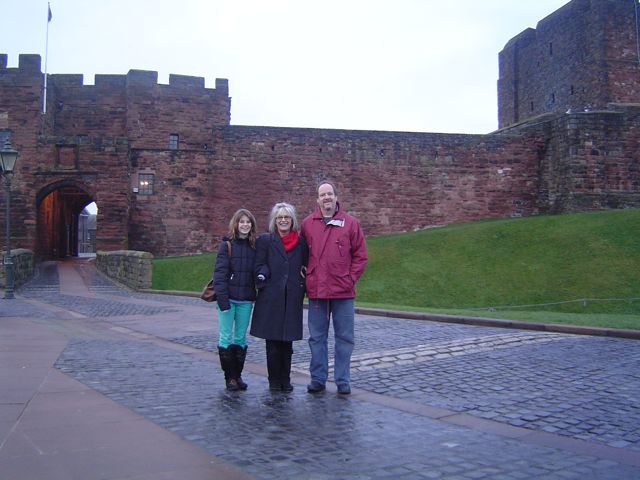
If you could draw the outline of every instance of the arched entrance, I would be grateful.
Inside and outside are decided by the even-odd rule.
[[[56,183],[44,188],[38,193],[36,201],[37,207],[38,256],[43,259],[56,259],[79,255],[79,228],[84,219],[81,219],[81,215],[86,206],[94,202],[93,198],[82,188],[72,181],[65,181]]]

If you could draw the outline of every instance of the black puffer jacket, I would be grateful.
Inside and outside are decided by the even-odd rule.
[[[228,310],[230,306],[229,300],[254,301],[256,297],[256,291],[254,281],[254,268],[256,253],[247,239],[236,239],[231,241],[231,258],[229,262],[227,243],[229,239],[225,237],[219,247],[216,259],[213,277],[218,306],[223,311]]]

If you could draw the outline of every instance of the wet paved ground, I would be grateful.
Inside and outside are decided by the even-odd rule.
[[[0,300],[0,317],[25,317],[64,334],[69,341],[55,363],[57,369],[110,399],[183,438],[255,478],[348,479],[640,479],[640,341],[471,326],[358,315],[356,322],[357,341],[352,374],[354,393],[349,397],[338,397],[333,388],[321,395],[306,394],[308,347],[304,341],[294,343],[295,390],[290,394],[270,393],[267,387],[263,341],[250,338],[245,377],[250,389],[245,392],[226,393],[215,352],[217,321],[214,308],[196,298],[134,293],[119,288],[94,271],[90,264],[81,262],[72,266],[86,288],[69,288],[60,278],[57,263],[44,263],[37,278],[20,290],[15,301]],[[0,478],[3,453],[0,449]]]

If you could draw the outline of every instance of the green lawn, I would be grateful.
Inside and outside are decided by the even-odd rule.
[[[176,257],[168,257],[153,259],[152,288],[160,290],[171,290],[193,292],[200,292],[212,275],[213,267],[215,259],[215,254],[210,253],[200,255]]]
[[[541,322],[564,323],[640,329],[640,208],[610,211],[474,222],[409,233],[367,238],[370,262],[358,286],[357,303],[363,306],[430,311]],[[211,275],[214,254],[154,259],[153,289],[199,291]]]

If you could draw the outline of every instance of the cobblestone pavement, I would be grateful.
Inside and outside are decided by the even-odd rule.
[[[309,356],[306,341],[294,343],[295,391],[290,394],[269,393],[264,371],[264,343],[249,337],[248,366],[243,376],[249,385],[248,392],[226,392],[216,356],[216,318],[214,309],[196,298],[133,293],[116,286],[87,266],[78,271],[89,287],[87,296],[60,295],[55,263],[42,264],[38,277],[18,291],[17,300],[0,302],[0,316],[28,316],[69,331],[70,342],[56,363],[59,370],[259,479],[291,478],[312,479],[547,479],[638,479],[640,470],[640,341],[504,329],[360,315],[356,320],[357,341],[352,373],[354,395],[342,398],[331,391],[310,396],[304,387]]]

